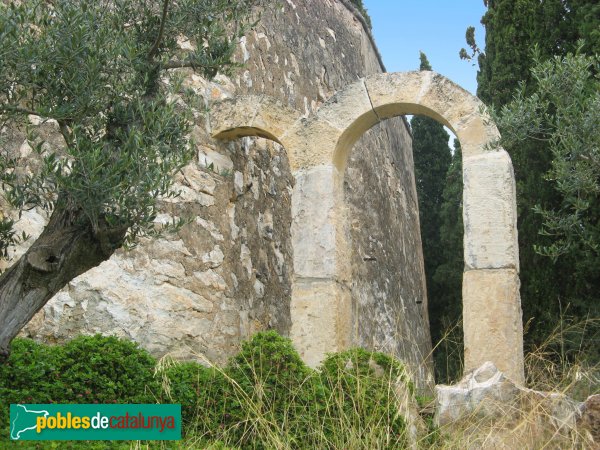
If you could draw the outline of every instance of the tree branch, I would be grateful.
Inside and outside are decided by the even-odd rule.
[[[226,66],[216,63],[212,65],[200,64],[196,63],[193,59],[188,57],[182,60],[178,59],[172,59],[160,65],[162,69],[166,69],[189,68],[196,69],[200,67],[205,68],[211,68],[220,69]]]
[[[18,106],[8,105],[0,105],[0,112],[11,112],[21,114],[33,115],[41,117],[49,117],[46,115],[42,114],[39,112],[26,108]]]
[[[5,112],[10,112],[20,114],[28,115],[32,115],[48,119],[56,120],[59,126],[59,129],[67,145],[67,146],[71,147],[73,144],[73,139],[71,131],[69,130],[68,123],[65,119],[61,119],[49,116],[38,111],[37,111],[19,106],[9,105],[0,105],[0,113]]]
[[[59,125],[59,129],[68,147],[73,147],[73,136],[70,130],[66,121],[64,120],[57,120],[57,121]]]
[[[168,11],[168,7],[171,0],[164,0],[163,5],[162,16],[158,35],[153,45],[148,54],[147,58],[149,61],[153,59],[157,52],[163,37],[164,33],[165,24]]]
[[[190,58],[187,58],[183,60],[173,59],[166,62],[161,65],[162,68],[165,69],[190,68],[195,68],[196,66],[192,61]]]

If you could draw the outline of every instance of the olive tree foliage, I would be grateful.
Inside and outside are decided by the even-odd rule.
[[[0,276],[0,354],[7,354],[9,342],[40,308],[71,279],[106,260],[120,247],[134,244],[142,236],[156,234],[155,221],[159,199],[178,194],[172,190],[173,175],[191,159],[192,147],[187,136],[193,119],[191,110],[173,99],[180,85],[168,69],[190,68],[209,78],[236,68],[233,54],[240,37],[251,27],[251,9],[259,0],[16,0],[0,2],[0,128],[25,128],[30,116],[55,121],[64,139],[64,148],[52,151],[31,133],[29,140],[39,160],[24,167],[24,162],[2,145],[0,149],[0,179],[3,194],[11,206],[21,211],[38,207],[48,212],[50,222],[25,254]],[[8,246],[19,238],[12,228],[14,221],[0,213],[0,250],[5,256]],[[176,40],[186,38],[191,42],[183,51]]]
[[[559,208],[548,208],[544,205],[536,205],[535,210],[543,219],[543,227],[540,233],[550,237],[550,244],[534,247],[539,253],[557,259],[564,254],[599,261],[600,255],[600,57],[576,53],[559,56],[543,61],[536,55],[531,73],[535,84],[532,94],[527,95],[522,88],[510,103],[502,108],[496,118],[506,146],[512,147],[523,141],[533,139],[547,142],[552,155],[551,166],[545,177],[551,182],[560,198]]]

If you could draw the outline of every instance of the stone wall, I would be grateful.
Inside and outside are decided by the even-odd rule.
[[[289,188],[291,180],[283,149],[261,139],[252,143],[248,140],[227,147],[227,155],[207,164],[208,147],[200,145],[198,160],[187,166],[177,177],[181,195],[171,203],[164,203],[158,221],[169,221],[174,217],[185,217],[192,221],[176,235],[168,235],[160,239],[145,239],[132,251],[118,251],[111,259],[74,280],[47,304],[25,329],[23,334],[51,342],[65,341],[82,332],[112,334],[132,339],[158,356],[169,353],[188,358],[200,353],[220,363],[237,350],[239,341],[260,330],[274,328],[285,334],[290,327],[289,306],[291,267]],[[34,238],[41,230],[46,219],[42,211],[34,210],[24,214],[19,226]],[[55,142],[60,140],[53,125],[46,123],[40,131],[45,138]],[[25,143],[19,150],[25,154],[30,153]]]
[[[371,129],[354,147],[349,157],[344,186],[350,236],[352,276],[351,289],[357,324],[358,345],[400,355],[419,373],[419,379],[426,379],[430,376],[428,363],[424,364],[431,352],[430,338],[418,209],[414,176],[411,138],[401,119],[397,118],[385,121]]]
[[[172,353],[185,358],[201,353],[220,363],[236,350],[240,340],[259,330],[273,327],[285,335],[290,331],[290,288],[293,275],[290,198],[293,183],[284,148],[262,139],[246,138],[225,145],[210,139],[210,118],[199,112],[194,133],[198,143],[198,158],[178,175],[178,188],[183,192],[176,201],[164,204],[161,220],[184,216],[193,219],[178,235],[142,243],[131,252],[120,251],[107,262],[72,281],[30,322],[24,334],[50,341],[62,341],[82,332],[115,334],[132,338],[157,355]],[[349,237],[352,244],[352,293],[356,344],[390,351],[409,361],[414,368],[422,367],[418,378],[428,378],[428,368],[421,363],[430,348],[422,258],[409,132],[405,122],[398,117],[372,128],[357,142],[350,156],[345,185]],[[205,104],[243,93],[267,94],[308,115],[337,90],[362,77],[382,71],[370,39],[357,17],[339,0],[289,0],[277,2],[262,13],[259,25],[242,41],[238,57],[245,66],[231,79],[220,77],[212,83],[188,72],[186,82]],[[39,210],[26,213],[20,225],[34,235],[44,224]],[[24,140],[15,139],[17,149]]]

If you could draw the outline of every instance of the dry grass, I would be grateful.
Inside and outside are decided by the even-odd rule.
[[[446,449],[599,449],[599,445],[593,443],[589,433],[575,426],[576,416],[561,416],[558,412],[568,410],[564,404],[571,403],[573,409],[590,394],[600,393],[600,363],[598,356],[600,329],[600,318],[578,320],[563,316],[543,343],[533,348],[525,357],[526,384],[531,390],[518,397],[511,403],[488,402],[460,421],[436,430],[437,435],[430,446],[422,448]],[[553,395],[541,395],[532,390],[549,393]]]
[[[221,367],[214,365],[201,355],[196,355],[204,364],[218,370],[232,388],[246,415],[244,426],[249,432],[259,436],[263,449],[327,448],[332,449],[364,449],[397,448],[393,443],[409,439],[410,428],[405,431],[406,435],[399,436],[391,434],[391,422],[397,417],[412,416],[414,420],[420,420],[414,406],[409,412],[409,405],[414,405],[414,399],[404,381],[390,382],[387,386],[387,397],[383,403],[394,405],[387,417],[365,417],[364,412],[372,394],[359,382],[352,400],[352,406],[349,410],[340,378],[333,377],[331,388],[322,405],[325,411],[324,422],[314,420],[315,416],[308,413],[309,405],[299,401],[296,405],[307,409],[307,418],[302,433],[312,444],[308,447],[305,442],[298,440],[297,423],[287,419],[295,415],[290,412],[281,419],[275,411],[264,386],[256,383],[253,392],[249,393]],[[226,427],[218,432],[218,438],[207,441],[206,436],[188,433],[182,442],[174,442],[134,443],[131,448],[140,449],[160,448],[195,449],[204,448],[215,450],[238,448],[236,440]],[[177,362],[168,356],[161,359],[157,365],[156,376],[160,378],[163,391],[169,396],[171,382],[166,375],[166,370]],[[202,429],[203,417],[199,410],[195,419],[198,424],[197,429]],[[310,383],[310,377],[316,376],[316,371],[306,379],[304,383]],[[416,433],[412,433],[415,449],[417,438]],[[396,410],[407,411],[400,415]],[[261,378],[254,373],[254,379]],[[423,431],[425,426],[421,425]]]
[[[591,318],[579,320],[563,316],[543,343],[527,353],[525,360],[527,386],[537,390],[561,392],[579,400],[583,400],[589,395],[600,392],[600,324],[600,318]]]
[[[563,317],[545,341],[527,354],[525,361],[528,387],[539,391],[552,392],[558,395],[544,396],[529,392],[509,404],[488,402],[458,422],[439,428],[433,427],[431,416],[415,421],[413,431],[419,431],[407,448],[441,450],[452,449],[599,449],[591,442],[589,433],[575,428],[575,418],[561,420],[555,413],[566,400],[560,394],[582,401],[589,395],[600,392],[600,363],[597,357],[597,340],[600,335],[600,319],[575,320]],[[333,395],[326,399],[326,407],[332,415],[340,418],[334,434],[325,431],[322,423],[307,422],[304,432],[322,449],[371,449],[388,448],[391,441],[386,425],[375,421],[359,421],[344,409],[343,401],[339,396]],[[247,412],[247,418],[267,449],[284,449],[307,448],[296,441],[286,420],[277,421],[264,396],[247,394],[234,380],[228,377]],[[207,443],[203,436],[189,435],[180,443],[135,444],[134,449],[165,448],[194,449],[203,448],[214,450],[237,448],[228,435],[227,430],[223,430],[217,442]],[[456,355],[456,334],[460,327],[455,325],[446,332],[446,341],[437,345],[447,345],[448,353],[460,361],[460,355]],[[396,385],[389,384],[390,402],[400,402]],[[360,410],[361,399],[370,394],[362,391],[356,398],[356,411]],[[177,363],[165,358],[161,363],[164,367]],[[163,377],[163,386],[167,393],[169,380]],[[456,360],[448,363],[448,368],[456,364]],[[161,375],[160,365],[156,374]],[[203,420],[200,413],[196,420]]]

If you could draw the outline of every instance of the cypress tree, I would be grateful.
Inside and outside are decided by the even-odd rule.
[[[447,298],[440,284],[435,281],[434,277],[437,267],[444,262],[441,241],[442,237],[440,232],[441,224],[440,218],[445,180],[452,156],[448,145],[449,135],[441,124],[428,117],[414,116],[411,122],[413,138],[413,153],[416,183],[418,198],[420,223],[428,297],[428,304],[432,335],[435,344],[440,336],[442,312],[446,307]],[[420,52],[420,70],[433,70],[425,54]]]
[[[431,333],[438,341],[442,341],[434,351],[434,363],[436,383],[449,383],[454,381],[462,375],[461,357],[463,346],[461,313],[462,315],[462,278],[464,265],[463,248],[463,219],[462,215],[463,195],[462,162],[462,154],[459,141],[455,139],[451,162],[446,175],[442,196],[442,203],[440,211],[440,238],[441,260],[435,271],[433,278],[439,296],[435,311],[435,318],[432,322],[435,326]]]
[[[500,106],[508,102],[511,98],[518,81],[529,79],[530,46],[533,41],[536,15],[536,0],[487,0],[487,10],[481,21],[486,30],[485,53],[479,55],[479,72],[477,76],[478,87],[477,92],[478,97],[488,105]]]
[[[508,103],[521,81],[525,90],[530,88],[532,82],[530,76],[531,50],[535,44],[544,47],[543,53],[547,56],[549,48],[555,47],[546,40],[541,40],[536,32],[537,28],[546,29],[553,19],[542,20],[543,26],[537,25],[542,13],[538,0],[488,0],[488,9],[481,21],[486,30],[485,53],[479,58],[480,70],[477,77],[478,85],[477,95],[487,104],[499,108]],[[535,253],[533,245],[540,242],[539,231],[542,225],[540,217],[532,212],[536,204],[551,206],[555,201],[555,195],[550,184],[543,177],[550,167],[550,153],[546,145],[527,141],[508,149],[514,164],[517,187],[519,244],[522,283],[521,294],[525,322],[533,318],[531,332],[536,335],[535,341],[541,340],[547,331],[536,326],[544,319],[545,323],[553,323],[554,308],[547,308],[556,290],[551,262]],[[553,10],[546,5],[548,11]]]
[[[580,255],[567,255],[554,261],[537,253],[535,248],[550,245],[552,237],[540,235],[543,225],[541,216],[533,211],[535,206],[550,210],[559,208],[560,198],[547,174],[551,167],[552,154],[547,143],[528,139],[506,149],[510,154],[513,161],[517,183],[519,246],[521,266],[521,296],[525,323],[530,323],[525,339],[526,346],[535,346],[551,331],[569,303],[567,314],[582,318],[593,311],[600,285],[600,278],[594,275],[584,257]],[[564,55],[577,47],[579,38],[585,39],[583,51],[598,52],[600,48],[600,7],[595,0],[486,0],[487,11],[481,20],[486,29],[485,53],[479,54],[478,95],[485,103],[498,109],[507,104],[519,88],[527,94],[536,88],[530,72],[533,62],[531,50],[535,48],[542,61],[554,55]]]

